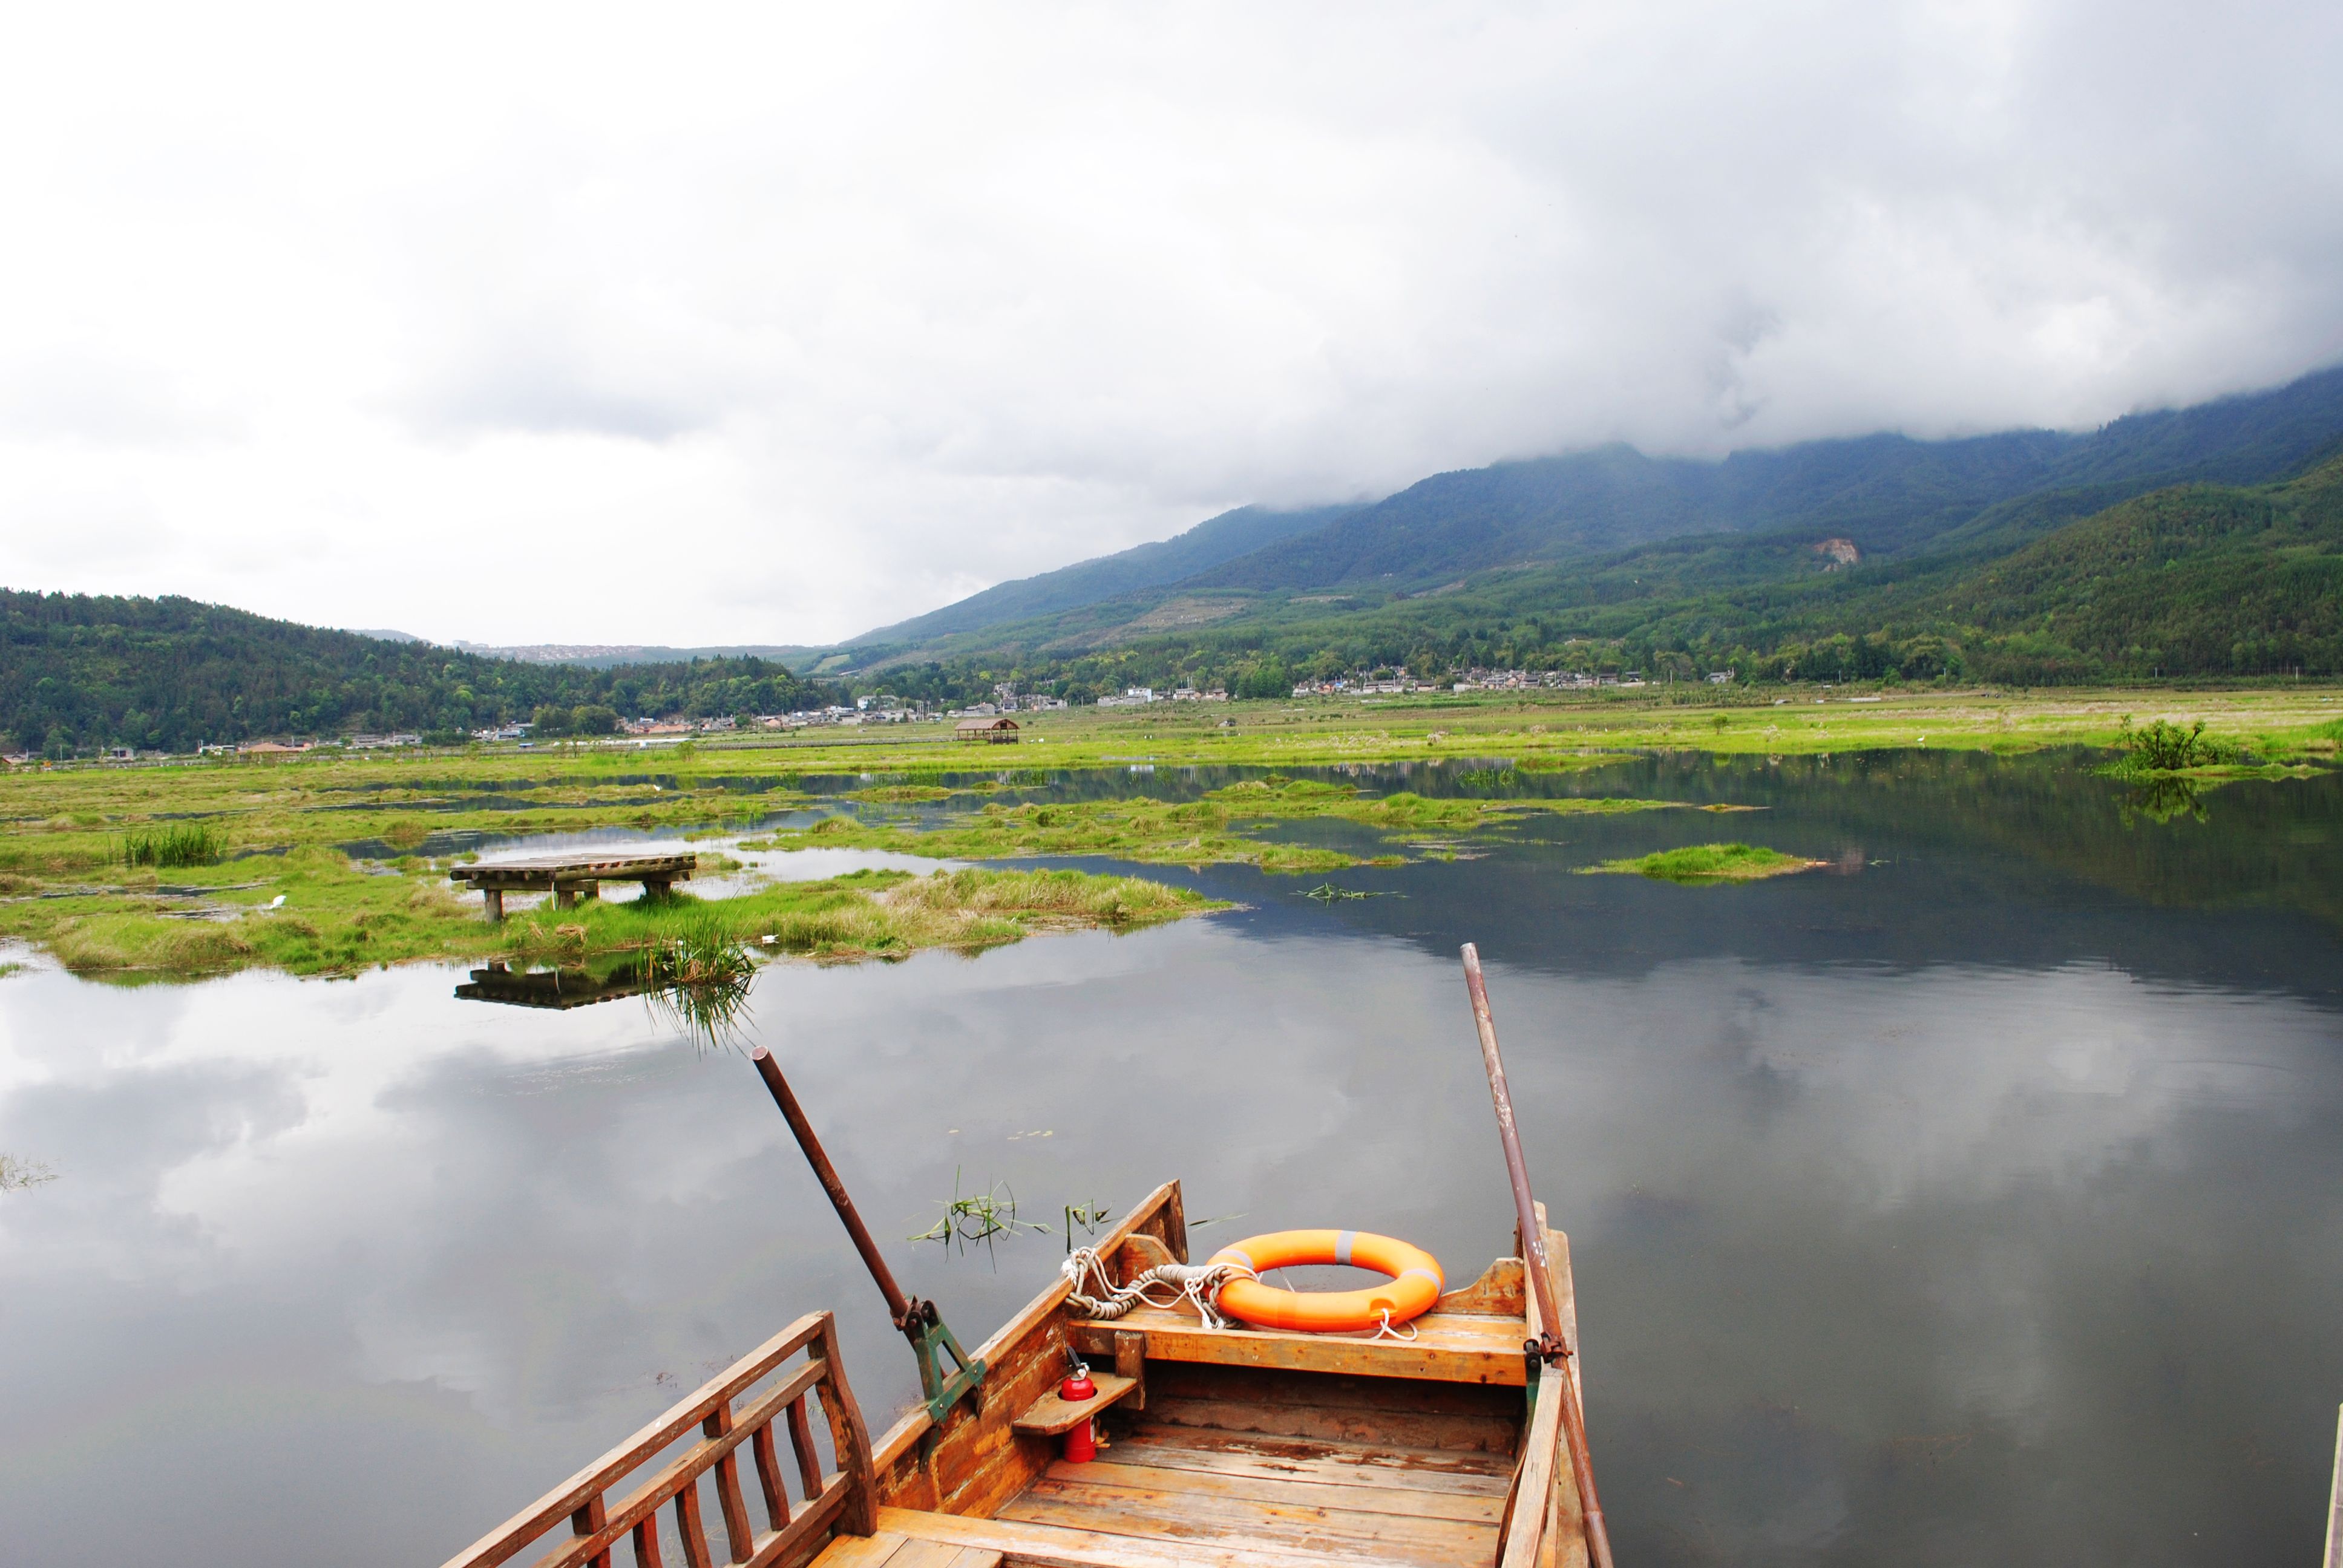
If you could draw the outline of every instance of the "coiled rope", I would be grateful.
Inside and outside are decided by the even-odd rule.
[[[1124,1285],[1117,1286],[1095,1248],[1078,1247],[1061,1267],[1072,1288],[1067,1301],[1095,1320],[1115,1320],[1141,1303],[1170,1309],[1184,1299],[1194,1306],[1208,1329],[1226,1329],[1237,1321],[1221,1314],[1216,1304],[1221,1291],[1233,1280],[1259,1278],[1250,1267],[1232,1262],[1187,1265],[1169,1262],[1150,1268]],[[1157,1287],[1174,1292],[1169,1300],[1157,1300],[1146,1292]]]

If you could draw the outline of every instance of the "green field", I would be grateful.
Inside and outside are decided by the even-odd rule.
[[[935,946],[979,948],[1049,929],[1127,929],[1202,910],[1207,901],[1138,878],[992,869],[922,879],[888,871],[808,883],[733,877],[724,898],[536,912],[492,928],[446,881],[448,857],[419,854],[434,832],[543,833],[612,826],[731,841],[775,813],[851,798],[864,813],[822,816],[753,841],[772,851],[828,845],[973,861],[1064,855],[1169,865],[1242,862],[1294,874],[1447,855],[1473,832],[1527,814],[1661,810],[1675,802],[1594,796],[1523,799],[1361,794],[1348,784],[1267,773],[1176,804],[1115,790],[1065,804],[1002,806],[988,798],[998,788],[1091,769],[1107,785],[1133,765],[1228,764],[1260,769],[1433,760],[1535,773],[1586,769],[1634,749],[1782,755],[1918,747],[2016,752],[2056,745],[2107,748],[2157,720],[2205,729],[2222,746],[2222,778],[2333,767],[2343,733],[2343,692],[2308,686],[2227,691],[2023,694],[1805,688],[1785,701],[1771,689],[1610,689],[1588,694],[1465,695],[1077,709],[1026,716],[1018,746],[964,746],[940,726],[840,728],[728,744],[358,754],[322,751],[267,761],[19,767],[0,777],[0,934],[44,949],[80,972],[139,977],[262,967],[329,975],[396,961],[476,957],[572,958],[641,946],[682,912],[714,908],[743,940],[773,935],[777,950],[830,959],[901,955]],[[1471,788],[1476,770],[1451,769],[1449,780]]]

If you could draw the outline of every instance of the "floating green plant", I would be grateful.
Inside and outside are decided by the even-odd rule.
[[[1825,863],[1787,854],[1770,849],[1735,842],[1688,847],[1655,852],[1638,858],[1608,861],[1582,869],[1581,874],[1620,873],[1693,885],[1749,881],[1809,870]]]

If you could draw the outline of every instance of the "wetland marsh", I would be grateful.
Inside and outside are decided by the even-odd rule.
[[[447,898],[428,863],[588,842],[689,845],[719,860],[696,900],[524,911],[497,932],[459,905],[444,924],[479,949],[295,973],[278,959],[207,979],[64,968],[62,948],[11,947],[0,989],[0,1151],[29,1181],[0,1193],[0,1277],[17,1353],[0,1364],[0,1486],[28,1561],[436,1562],[800,1311],[839,1311],[850,1375],[880,1423],[915,1392],[910,1362],[748,1062],[638,996],[623,966],[709,911],[758,964],[728,1028],[778,1052],[904,1282],[980,1339],[1052,1274],[1075,1222],[1181,1176],[1199,1241],[1326,1222],[1407,1236],[1463,1274],[1506,1247],[1511,1213],[1454,952],[1481,944],[1538,1191],[1572,1234],[1594,1455],[1622,1559],[1645,1564],[2278,1561],[2317,1550],[2343,1346],[2343,787],[2306,699],[2287,753],[2235,714],[2209,728],[2307,765],[2288,775],[2107,777],[2115,710],[2081,744],[2026,749],[1634,750],[1471,744],[1392,756],[1247,757],[1006,764],[841,768],[834,748],[775,767],[709,752],[666,769],[581,758],[221,769],[196,779],[227,858],[139,881],[105,847],[167,809],[146,773],[15,779],[12,919],[65,886],[222,905],[256,928],[268,900]],[[1715,851],[1730,840],[1805,869],[1726,887],[1579,871]],[[969,1246],[913,1244],[970,1195],[1015,1195],[1024,1219]]]

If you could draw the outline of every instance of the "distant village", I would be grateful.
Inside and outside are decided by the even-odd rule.
[[[953,724],[962,739],[1011,739],[1018,725],[987,722],[1011,715],[1068,709],[1068,699],[1018,691],[1006,682],[996,686],[991,699],[952,708],[882,693],[857,696],[851,703],[775,714],[618,719],[612,729],[588,734],[560,733],[558,740],[634,741],[639,745],[679,743],[706,736],[740,735],[897,724]],[[1594,674],[1556,670],[1474,668],[1434,680],[1415,678],[1404,668],[1298,682],[1291,689],[1294,699],[1644,687],[1649,683],[1642,671]],[[267,759],[329,749],[364,752],[425,747],[427,738],[417,731],[273,739],[198,746],[196,756]],[[1167,689],[1138,685],[1094,699],[1098,709],[1141,708],[1159,703],[1228,703],[1232,694],[1221,686],[1202,689],[1185,685]],[[471,730],[466,740],[531,749],[548,741],[534,720]],[[116,765],[170,760],[170,754],[116,747],[98,754],[97,761]],[[43,762],[36,754],[0,756],[12,768]],[[1707,673],[1705,682],[1723,686],[1736,678],[1732,670]]]

